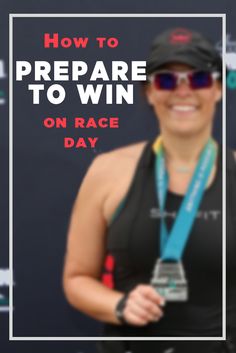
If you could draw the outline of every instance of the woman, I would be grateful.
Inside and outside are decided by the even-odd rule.
[[[94,161],[84,179],[74,206],[70,224],[64,274],[64,288],[68,300],[73,306],[98,320],[106,322],[104,336],[137,337],[149,336],[160,337],[183,337],[222,336],[222,245],[221,150],[212,137],[212,130],[216,105],[221,99],[221,59],[214,47],[198,33],[182,29],[168,31],[157,37],[153,44],[147,63],[147,81],[145,88],[147,99],[158,119],[161,135],[153,142],[143,142],[100,155]],[[233,276],[236,265],[235,257],[230,252],[236,246],[233,225],[227,235],[230,243],[229,276]],[[229,291],[230,304],[229,325],[233,331],[235,308],[232,290]],[[178,352],[178,344],[151,342],[160,351],[171,346],[172,352]],[[231,152],[228,152],[232,177],[236,182],[236,174]],[[115,342],[108,352],[125,350],[121,343]],[[133,352],[139,352],[141,345],[130,342],[128,348]],[[106,270],[105,278],[107,286],[100,282],[104,261]],[[212,343],[204,342],[205,352],[213,350]],[[107,351],[105,342],[102,351]],[[190,343],[185,344],[189,352]],[[163,282],[163,276],[169,280]]]

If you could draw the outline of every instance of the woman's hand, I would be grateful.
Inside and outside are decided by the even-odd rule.
[[[163,312],[161,308],[166,304],[164,298],[159,295],[152,286],[148,285],[139,285],[130,292],[126,301],[125,307],[123,312],[123,316],[125,320],[128,324],[139,326],[143,326],[149,323],[158,321],[163,317]]]

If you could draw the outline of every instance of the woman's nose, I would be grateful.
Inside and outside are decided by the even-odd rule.
[[[192,89],[189,84],[188,80],[184,79],[181,79],[178,83],[178,84],[174,92],[179,96],[184,97],[190,95],[192,93]]]

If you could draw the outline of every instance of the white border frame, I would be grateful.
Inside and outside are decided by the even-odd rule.
[[[81,14],[47,14],[9,14],[9,263],[10,275],[9,298],[9,341],[89,341],[102,341],[106,340],[127,341],[131,340],[154,341],[194,341],[198,340],[207,341],[221,341],[226,340],[226,189],[226,102],[226,75],[225,66],[226,44],[226,13],[214,14],[137,14],[91,14],[87,13]],[[55,18],[77,18],[81,17],[86,18],[159,18],[170,18],[181,17],[186,18],[193,17],[222,18],[222,46],[223,76],[222,108],[223,116],[222,126],[223,130],[222,143],[223,152],[222,159],[223,166],[222,173],[222,189],[223,193],[222,198],[223,213],[222,218],[222,234],[223,239],[222,252],[222,278],[223,296],[222,305],[223,309],[222,314],[222,327],[223,335],[219,337],[88,337],[17,337],[13,335],[13,18],[31,18],[33,17],[46,18],[52,17]]]

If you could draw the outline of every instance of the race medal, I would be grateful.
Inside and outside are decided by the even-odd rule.
[[[156,153],[155,168],[156,191],[159,205],[162,216],[160,222],[160,257],[155,264],[150,283],[160,295],[162,295],[167,301],[176,302],[184,302],[188,300],[188,287],[182,262],[181,261],[186,244],[190,235],[191,230],[203,196],[205,188],[216,158],[216,147],[214,141],[210,138],[201,153],[192,178],[185,195],[182,201],[174,222],[170,231],[168,231],[164,217],[166,198],[168,187],[168,174],[166,169],[164,151],[161,138],[158,138],[154,145],[154,149]]]
[[[152,278],[151,279],[151,284],[156,290],[160,295],[164,297],[166,301],[173,302],[183,302],[188,300],[188,285],[185,277],[185,273],[182,262],[178,261],[179,262],[164,262],[160,259],[158,259],[155,265]]]

